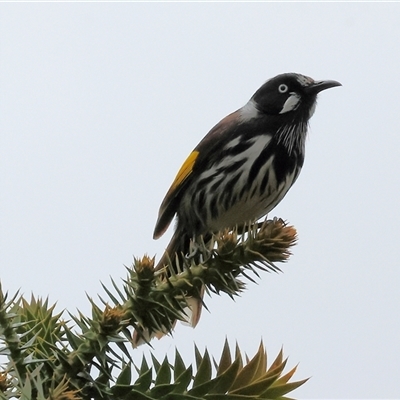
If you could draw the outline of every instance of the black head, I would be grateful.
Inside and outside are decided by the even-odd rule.
[[[330,80],[324,81],[314,81],[313,79],[303,75],[294,73],[285,73],[277,76],[269,80],[257,90],[251,99],[259,112],[271,115],[276,115],[283,114],[287,116],[290,114],[301,114],[307,119],[311,117],[314,110],[317,94],[323,90],[342,85],[338,82]]]

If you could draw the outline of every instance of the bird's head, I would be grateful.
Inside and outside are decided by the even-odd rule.
[[[342,86],[339,82],[331,80],[319,81],[314,81],[313,79],[303,75],[294,73],[286,73],[277,76],[269,80],[258,89],[244,108],[248,116],[256,114],[279,115],[292,118],[298,116],[307,120],[311,117],[314,111],[316,102],[317,94],[323,90],[337,86]],[[251,114],[251,108],[254,108]]]

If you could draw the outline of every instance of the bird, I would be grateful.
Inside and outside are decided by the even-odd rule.
[[[297,73],[285,73],[277,76],[264,83],[243,107],[230,114],[213,127],[188,156],[176,176],[161,204],[154,230],[153,238],[158,239],[164,234],[175,216],[177,220],[175,231],[166,252],[172,260],[175,253],[187,254],[190,240],[199,236],[217,232],[250,221],[257,220],[269,213],[284,197],[298,177],[304,162],[306,139],[309,121],[314,112],[318,93],[341,84],[334,80],[315,81],[311,78]],[[165,259],[155,268],[160,269]]]
[[[314,113],[318,94],[322,91],[342,84],[333,80],[315,80],[299,73],[283,73],[268,80],[257,90],[245,105],[224,118],[212,128],[187,157],[172,183],[161,204],[153,235],[154,239],[160,238],[166,231],[176,216],[176,224],[172,238],[164,254],[156,266],[157,271],[180,256],[188,255],[190,242],[200,237],[209,237],[214,233],[253,221],[259,220],[270,212],[280,203],[297,179],[304,163],[306,138],[310,119]],[[191,324],[196,326],[200,313],[196,312]]]

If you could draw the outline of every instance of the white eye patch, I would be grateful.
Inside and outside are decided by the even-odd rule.
[[[295,109],[299,106],[300,102],[300,96],[294,92],[293,91],[285,102],[282,109],[279,113],[280,114],[282,114],[291,111]]]

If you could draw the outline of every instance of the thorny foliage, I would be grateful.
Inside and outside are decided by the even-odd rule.
[[[160,363],[153,356],[150,367],[144,357],[140,368],[134,365],[129,348],[133,328],[138,329],[170,331],[174,319],[185,320],[184,310],[187,305],[187,298],[199,296],[200,287],[205,286],[211,293],[225,293],[232,297],[240,293],[246,287],[243,278],[254,280],[248,273],[258,275],[258,271],[280,271],[274,263],[286,261],[290,255],[289,248],[296,243],[296,230],[275,218],[258,225],[251,225],[238,234],[237,230],[216,235],[209,244],[196,244],[196,251],[201,253],[202,263],[196,263],[193,258],[185,260],[179,273],[170,272],[168,279],[163,271],[154,271],[154,259],[145,256],[141,259],[135,259],[126,279],[119,286],[112,279],[112,290],[103,285],[108,299],[100,297],[101,307],[89,298],[92,306],[92,316],[69,314],[72,321],[66,322],[60,314],[53,313],[55,306],[34,297],[29,302],[17,294],[10,298],[0,290],[0,355],[8,357],[8,362],[0,368],[0,399],[109,399],[232,399],[280,398],[305,382],[288,383],[296,368],[282,375],[286,362],[281,353],[267,369],[266,354],[262,343],[254,358],[244,364],[238,346],[234,360],[231,359],[229,347],[226,342],[219,364],[214,360],[215,376],[207,349],[203,355],[195,348],[196,366],[185,366],[177,350],[173,365],[166,358]]]

